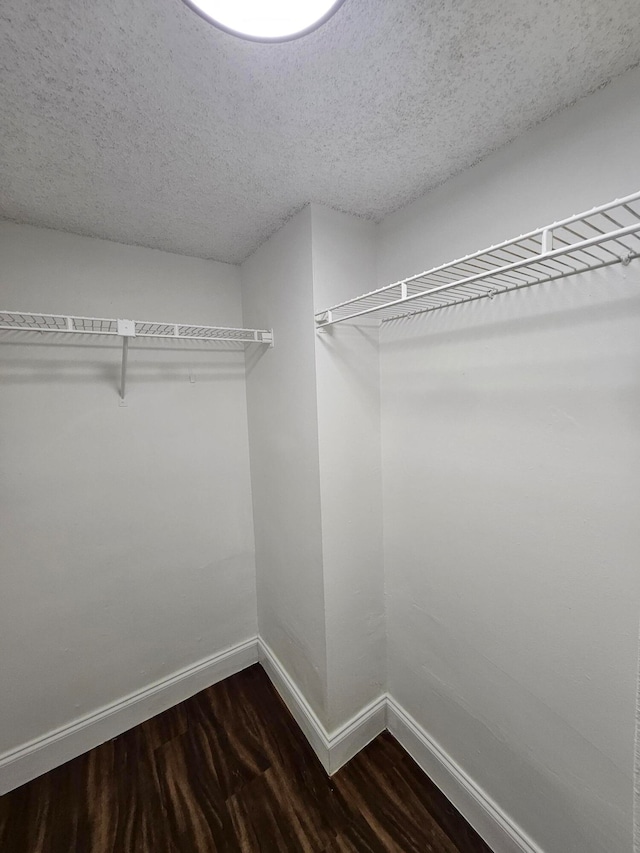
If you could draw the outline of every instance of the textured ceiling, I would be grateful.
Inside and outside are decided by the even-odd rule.
[[[0,6],[1,216],[23,222],[232,262],[240,262],[294,212],[310,201],[378,220],[640,60],[640,17],[636,0],[347,0],[329,24],[303,39],[283,44],[258,44],[240,40],[212,28],[179,0],[4,0]]]

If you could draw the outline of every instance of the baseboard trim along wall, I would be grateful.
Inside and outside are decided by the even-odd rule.
[[[465,772],[405,709],[389,695],[381,695],[333,732],[328,732],[302,693],[269,646],[261,638],[252,638],[175,673],[92,713],[0,756],[0,795],[5,793],[107,741],[214,684],[259,661],[309,742],[327,773],[331,776],[386,728],[391,733],[496,853],[545,853],[527,835]]]
[[[476,784],[454,760],[394,698],[387,695],[387,728],[403,747],[492,849],[496,853],[543,853],[542,849]]]
[[[252,638],[200,661],[92,713],[8,752],[0,755],[0,795],[5,793],[111,739],[192,696],[207,687],[236,673],[258,661],[258,639]]]
[[[386,728],[386,696],[382,695],[366,706],[348,721],[329,734],[299,689],[269,646],[260,638],[259,643],[259,659],[264,669],[306,737],[327,773],[331,776]]]
[[[495,853],[545,853],[464,771],[407,711],[389,695],[381,696],[332,733],[327,731],[293,680],[268,645],[260,638],[259,643],[259,660],[328,774],[335,773],[381,732],[387,729],[483,838]]]

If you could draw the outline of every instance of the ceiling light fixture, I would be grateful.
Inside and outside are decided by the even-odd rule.
[[[288,0],[184,0],[196,13],[225,32],[249,40],[269,42],[281,42],[299,38],[318,28],[330,18],[345,0]]]

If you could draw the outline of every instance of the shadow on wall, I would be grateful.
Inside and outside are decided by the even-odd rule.
[[[338,352],[342,349],[347,355],[351,355],[349,351],[344,345],[345,338],[349,336],[354,337],[366,344],[370,350],[377,351],[378,345],[377,335],[378,327],[377,322],[372,323],[361,322],[355,321],[345,321],[336,326],[329,326],[318,331],[317,333],[319,342],[328,348]]]
[[[462,303],[389,321],[383,324],[385,347],[398,350],[418,336],[425,348],[444,341],[450,343],[460,339],[471,342],[506,334],[510,336],[544,330],[572,330],[578,325],[623,319],[640,314],[640,297],[637,292],[640,276],[612,281],[605,270],[588,274],[565,283],[561,289],[554,283],[540,285],[526,292],[518,291],[497,295],[493,301],[485,299],[472,303]]]
[[[583,415],[597,405],[608,406],[615,400],[615,410],[633,426],[639,419],[637,388],[640,382],[640,363],[632,364],[631,371],[621,372],[618,366],[621,349],[627,351],[630,339],[624,334],[611,335],[612,324],[637,325],[640,315],[640,294],[628,292],[638,284],[627,282],[602,287],[603,301],[589,304],[594,291],[576,289],[548,295],[530,292],[525,306],[522,293],[498,297],[494,302],[452,306],[431,315],[420,315],[387,322],[381,334],[383,350],[390,356],[384,367],[384,388],[394,404],[428,401],[430,417],[424,428],[450,418],[450,433],[469,417],[491,418],[500,410],[514,427],[516,413],[554,429],[556,437],[566,430],[580,431],[579,418],[566,411],[572,406]],[[406,417],[422,419],[424,412],[413,407]]]
[[[319,350],[328,356],[332,362],[340,371],[343,380],[348,380],[350,393],[359,397],[366,404],[371,393],[378,393],[379,381],[378,353],[379,349],[379,328],[377,322],[366,321],[362,323],[346,321],[336,326],[328,327],[317,334]],[[372,369],[372,364],[376,364],[376,369]]]
[[[258,344],[248,344],[245,354],[245,362],[246,376],[250,375],[253,370],[264,355],[265,355],[269,348]]]
[[[120,338],[105,340],[86,339],[81,342],[65,340],[65,336],[48,333],[45,340],[40,332],[17,331],[0,336],[0,385],[21,384],[57,384],[102,383],[119,392],[122,346]],[[129,346],[128,380],[140,384],[175,382],[189,382],[208,383],[242,379],[244,375],[244,344],[236,342],[176,341],[164,346],[148,341],[137,340]]]

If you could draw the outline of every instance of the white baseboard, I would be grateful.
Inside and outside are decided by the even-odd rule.
[[[315,712],[268,645],[260,638],[259,643],[259,658],[263,667],[296,721],[302,730],[327,773],[331,776],[386,728],[386,696],[382,695],[359,711],[355,716],[331,733],[327,731]]]
[[[487,843],[495,853],[545,853],[465,772],[425,730],[387,693],[369,704],[343,725],[329,733],[270,647],[260,637],[259,642],[259,660],[329,775],[336,772],[379,734],[387,728],[403,747]]]
[[[386,729],[386,696],[382,695],[363,708],[347,722],[338,728],[329,737],[329,760],[330,768],[328,772],[332,775],[336,772],[376,737]]]
[[[383,694],[331,733],[327,731],[310,705],[273,652],[262,639],[253,638],[201,661],[97,711],[0,756],[0,795],[5,793],[111,739],[225,678],[259,661],[300,727],[328,774],[336,772],[379,734],[387,728],[431,779],[496,853],[544,853],[541,849],[465,772],[404,708],[390,696]]]
[[[404,748],[487,843],[495,853],[543,853],[540,847],[502,810],[391,696],[383,695],[364,708],[350,720],[331,733],[327,731],[310,705],[269,646],[260,638],[259,643],[259,659],[267,674],[288,707],[328,774],[332,775],[384,730],[388,729]]]
[[[495,853],[544,853],[541,849],[465,772],[427,732],[389,695],[387,701],[387,728],[416,762],[486,842]]]
[[[5,793],[105,742],[177,704],[217,682],[257,662],[258,658],[258,639],[252,638],[175,673],[92,713],[0,756],[0,795]]]
[[[281,697],[327,772],[329,772],[328,736],[322,724],[312,708],[268,645],[260,637],[259,641],[259,661],[274,686]]]

